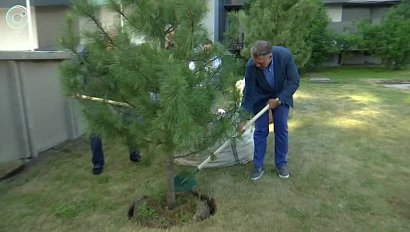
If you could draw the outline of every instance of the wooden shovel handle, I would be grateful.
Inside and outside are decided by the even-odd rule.
[[[243,130],[245,130],[249,127],[263,114],[269,109],[269,104],[268,104],[251,119],[247,122],[243,128]],[[218,153],[223,150],[230,144],[230,140],[228,140],[214,152],[213,155]],[[201,169],[211,160],[212,156],[212,155],[211,155],[196,168],[199,170]]]

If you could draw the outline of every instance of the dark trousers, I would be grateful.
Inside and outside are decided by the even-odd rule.
[[[90,143],[92,154],[92,161],[93,165],[98,166],[103,166],[104,164],[104,156],[101,136],[96,134],[92,134],[90,137]],[[140,151],[130,144],[128,144],[129,153],[131,161],[135,156],[139,156]]]
[[[288,142],[288,122],[289,106],[285,105],[280,105],[272,111],[273,121],[274,125],[275,157],[275,164],[278,168],[287,164]],[[269,112],[267,111],[255,122],[254,141],[254,160],[253,160],[255,168],[262,168],[264,164],[265,155],[267,147],[267,138],[269,134]]]
[[[93,165],[98,166],[103,166],[104,164],[104,155],[103,151],[102,144],[101,136],[93,134],[93,135],[90,136],[90,142],[92,154],[92,161]]]

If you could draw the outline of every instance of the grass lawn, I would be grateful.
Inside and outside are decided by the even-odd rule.
[[[393,72],[379,69],[358,69],[350,68],[303,75],[300,88],[295,96],[295,105],[289,121],[289,158],[290,180],[281,180],[273,170],[272,134],[269,141],[265,174],[257,183],[249,180],[252,164],[240,165],[227,168],[202,170],[198,175],[200,191],[216,198],[218,208],[216,214],[206,221],[181,227],[173,227],[169,231],[387,231],[410,231],[410,91],[390,89],[374,84],[369,80],[382,79],[410,80],[410,71]],[[101,176],[91,175],[90,151],[86,140],[78,140],[59,149],[50,151],[16,178],[0,182],[0,231],[161,231],[141,227],[127,220],[127,209],[133,200],[145,194],[158,196],[164,192],[165,174],[160,162],[149,157],[156,154],[143,154],[144,160],[141,164],[136,165],[128,161],[126,147],[105,141],[106,166]],[[328,77],[335,83],[310,83],[309,77]]]

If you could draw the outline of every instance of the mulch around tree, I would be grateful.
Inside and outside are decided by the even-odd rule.
[[[169,210],[167,207],[165,198],[157,199],[147,196],[142,197],[133,202],[128,211],[128,218],[145,227],[166,229],[172,226],[179,226],[191,223],[196,223],[206,219],[215,214],[216,210],[216,205],[215,200],[207,195],[194,191],[186,193],[176,193],[177,207],[173,210]]]

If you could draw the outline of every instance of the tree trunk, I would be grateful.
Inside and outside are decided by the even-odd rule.
[[[340,54],[339,52],[338,59],[338,64],[339,68],[342,67],[344,58],[344,54],[345,55],[342,51]]]
[[[176,201],[174,185],[174,178],[175,174],[174,167],[174,159],[173,155],[169,155],[167,162],[167,185],[168,183],[167,190],[167,206],[169,210],[174,210],[176,206]]]

